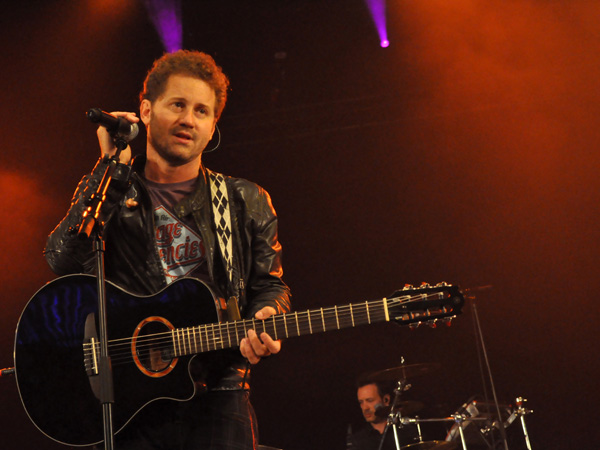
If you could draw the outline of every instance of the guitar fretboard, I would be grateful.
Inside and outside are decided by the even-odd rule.
[[[172,330],[172,335],[174,356],[181,356],[234,347],[239,345],[249,329],[255,330],[258,334],[265,332],[275,339],[279,339],[336,330],[370,324],[389,320],[387,299],[331,307],[276,315],[264,320],[250,319],[228,322],[216,323]]]

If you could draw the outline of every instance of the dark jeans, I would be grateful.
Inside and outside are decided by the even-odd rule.
[[[252,450],[257,448],[258,432],[254,411],[249,401],[249,392],[240,390],[234,391],[214,391],[203,394],[187,402],[181,402],[166,400],[158,400],[148,405],[120,432],[115,437],[114,444],[115,450]]]

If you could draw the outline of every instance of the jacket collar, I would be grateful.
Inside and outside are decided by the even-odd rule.
[[[198,181],[195,192],[191,195],[185,198],[175,206],[175,213],[180,217],[186,216],[194,211],[201,210],[207,206],[208,202],[208,169],[201,165],[198,177]],[[144,180],[144,169],[146,162],[146,154],[142,155],[139,155],[134,158],[132,164],[132,170],[135,172]]]

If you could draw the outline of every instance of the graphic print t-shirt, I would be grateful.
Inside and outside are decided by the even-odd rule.
[[[168,284],[180,277],[190,276],[208,281],[205,247],[192,215],[181,218],[177,217],[173,211],[173,206],[193,191],[196,185],[197,179],[193,179],[185,182],[164,184],[146,181],[147,186],[153,203],[155,223],[155,237],[158,247],[163,270]]]

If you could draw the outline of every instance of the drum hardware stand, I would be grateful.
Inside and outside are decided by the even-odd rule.
[[[421,421],[419,420],[419,416],[415,416],[415,426],[416,424],[419,440],[418,444],[419,443],[423,443],[424,442],[423,440],[422,433],[420,425]]]
[[[381,438],[378,450],[381,450],[387,433],[391,426],[394,434],[396,450],[401,450],[401,447],[398,435],[398,428],[402,428],[404,425],[404,420],[401,415],[400,398],[403,392],[410,389],[411,385],[407,383],[405,377],[398,382],[397,387],[394,392],[394,398],[390,412],[387,421],[386,426]],[[404,364],[404,358],[402,358],[400,363]],[[419,438],[422,440],[419,427]]]
[[[467,450],[465,436],[464,437],[463,426],[463,422],[464,422],[466,418],[464,414],[455,414],[450,417],[453,417],[458,426],[462,445],[463,450]]]
[[[517,407],[515,414],[520,416],[522,426],[526,443],[528,450],[532,450],[532,449],[527,429],[525,421],[525,415],[533,413],[533,410],[526,409],[523,404],[528,400],[521,397],[518,397],[515,402]]]
[[[469,297],[472,301],[472,310],[475,332],[477,337],[476,341],[478,345],[478,356],[480,360],[480,367],[482,355],[485,362],[490,383],[490,387],[493,395],[498,421],[500,431],[505,450],[509,450],[507,440],[506,432],[503,421],[493,379],[484,341],[479,319],[474,294]],[[483,384],[485,391],[485,379],[483,379],[484,383]],[[482,379],[483,377],[483,368],[482,370]],[[486,286],[479,289],[487,288]],[[461,432],[462,434],[462,427]]]

